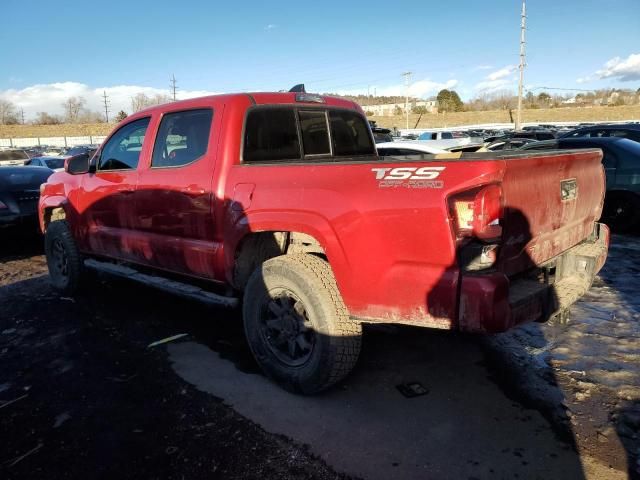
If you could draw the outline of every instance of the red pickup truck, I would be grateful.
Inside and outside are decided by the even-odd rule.
[[[342,379],[355,365],[360,349],[363,323],[394,323],[470,332],[499,332],[526,321],[543,321],[564,311],[586,291],[607,257],[608,228],[598,222],[602,208],[605,182],[600,150],[553,151],[518,153],[500,152],[392,157],[378,157],[368,123],[359,106],[347,100],[299,92],[220,95],[170,103],[136,113],[119,124],[91,160],[81,156],[68,159],[64,172],[54,174],[42,188],[39,210],[51,280],[55,287],[69,295],[81,285],[87,265],[114,265],[149,283],[165,285],[157,279],[170,278],[173,285],[204,285],[210,296],[227,305],[242,301],[245,331],[254,356],[267,375],[292,392],[315,393]]]

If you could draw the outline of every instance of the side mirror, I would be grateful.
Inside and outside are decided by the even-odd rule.
[[[64,168],[65,172],[74,175],[83,174],[89,172],[89,157],[87,153],[81,154],[70,157],[65,160]]]

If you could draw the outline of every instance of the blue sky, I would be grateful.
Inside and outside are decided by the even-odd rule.
[[[465,100],[484,92],[516,88],[514,66],[518,64],[520,0],[397,1],[253,2],[222,2],[198,0],[178,2],[109,0],[98,7],[87,1],[4,0],[4,20],[0,29],[0,96],[12,100],[29,114],[45,109],[56,112],[63,96],[84,95],[89,107],[97,107],[97,94],[106,88],[116,108],[126,108],[130,96],[139,91],[151,94],[168,90],[170,74],[175,74],[182,97],[211,92],[279,90],[303,81],[309,90],[322,92],[404,94],[402,71],[412,70],[412,94],[425,97],[435,94],[442,86],[453,87]],[[605,87],[640,88],[640,17],[637,0],[528,0],[527,66],[525,82],[530,89],[543,86],[590,89]]]

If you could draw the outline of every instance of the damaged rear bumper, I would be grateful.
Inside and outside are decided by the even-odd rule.
[[[609,228],[603,224],[597,223],[594,232],[590,238],[572,248],[535,270],[517,278],[510,278],[499,272],[480,275],[463,275],[461,282],[460,305],[458,317],[458,329],[467,332],[501,332],[521,323],[532,321],[545,321],[574,303],[588,291],[595,277],[606,261],[609,242]]]

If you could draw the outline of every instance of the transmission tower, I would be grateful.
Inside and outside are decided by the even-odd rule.
[[[106,90],[103,90],[103,97],[102,95],[103,100],[105,116],[105,119],[106,123],[109,123],[109,109],[110,103],[108,99],[108,97],[106,93]]]
[[[521,118],[523,98],[524,71],[526,64],[526,44],[525,40],[526,24],[526,0],[522,0],[521,27],[520,50],[519,78],[518,92],[517,115],[516,113],[515,131],[520,130],[521,126]]]
[[[412,74],[412,71],[402,72],[402,76],[405,77],[405,102],[406,124],[406,128],[408,131],[409,127],[409,104],[408,100],[409,96],[409,90],[410,78]]]
[[[176,101],[176,96],[177,86],[176,82],[175,75],[172,74],[172,76],[170,80],[170,90],[172,93],[173,102],[174,101]]]

